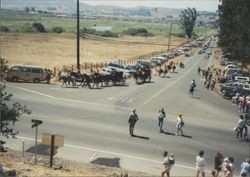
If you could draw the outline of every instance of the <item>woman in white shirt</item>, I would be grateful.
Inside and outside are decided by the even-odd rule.
[[[196,156],[196,165],[197,173],[196,177],[199,177],[200,172],[202,175],[202,177],[205,177],[205,160],[203,156],[204,156],[204,151],[202,151],[204,150],[200,151],[198,156]]]

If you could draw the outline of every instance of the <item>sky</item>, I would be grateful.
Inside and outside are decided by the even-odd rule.
[[[158,7],[177,8],[185,8],[189,7],[193,8],[194,7],[199,11],[208,11],[215,12],[218,8],[219,0],[100,0],[90,0],[92,1],[84,0],[80,0],[80,1],[90,5],[113,5],[123,7],[134,7],[139,6],[154,7]]]

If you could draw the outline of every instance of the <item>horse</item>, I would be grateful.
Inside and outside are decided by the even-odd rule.
[[[133,76],[134,80],[135,78],[136,84],[140,84],[145,83],[148,78],[149,82],[151,82],[151,70],[150,68],[146,68],[135,72]],[[138,78],[140,81],[141,82],[138,82]]]
[[[167,68],[161,69],[161,67],[158,71],[160,77],[167,77],[166,76],[168,72],[168,69]],[[163,73],[163,76],[162,75]]]
[[[74,87],[76,83],[75,78],[71,76],[59,76],[59,82],[62,80],[63,81],[62,86],[63,87],[65,83],[66,87],[68,86],[66,85],[70,85],[70,83],[72,83],[72,87]]]

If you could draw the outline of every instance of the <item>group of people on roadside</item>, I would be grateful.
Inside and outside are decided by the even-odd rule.
[[[234,173],[235,166],[234,163],[234,158],[232,157],[224,157],[222,152],[217,152],[216,156],[214,158],[214,168],[211,172],[212,177],[216,177],[220,176],[227,177],[233,177]],[[175,160],[174,153],[171,153],[168,157],[168,152],[164,150],[163,155],[164,159],[163,161],[164,169],[161,174],[161,177],[164,177],[165,173],[168,177],[170,177],[170,171],[174,165],[175,164]],[[206,171],[206,165],[205,156],[204,158],[205,153],[202,149],[196,157],[196,160],[195,165],[196,163],[196,168],[197,174],[196,172],[196,177],[200,176],[205,177]],[[248,158],[244,161],[243,161],[240,167],[241,168],[240,173],[240,177],[249,177],[250,175],[250,158]]]

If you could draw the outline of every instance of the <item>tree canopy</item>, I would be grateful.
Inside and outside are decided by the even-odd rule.
[[[192,36],[195,24],[198,14],[196,8],[188,8],[184,10],[183,10],[179,16],[179,25],[183,30],[187,36],[189,38],[193,37]]]
[[[250,58],[250,5],[250,1],[234,0],[235,1],[229,0],[223,0],[221,5],[219,7],[219,46],[229,51],[233,52],[233,55],[234,53],[236,59],[241,59],[247,61],[248,58]]]

